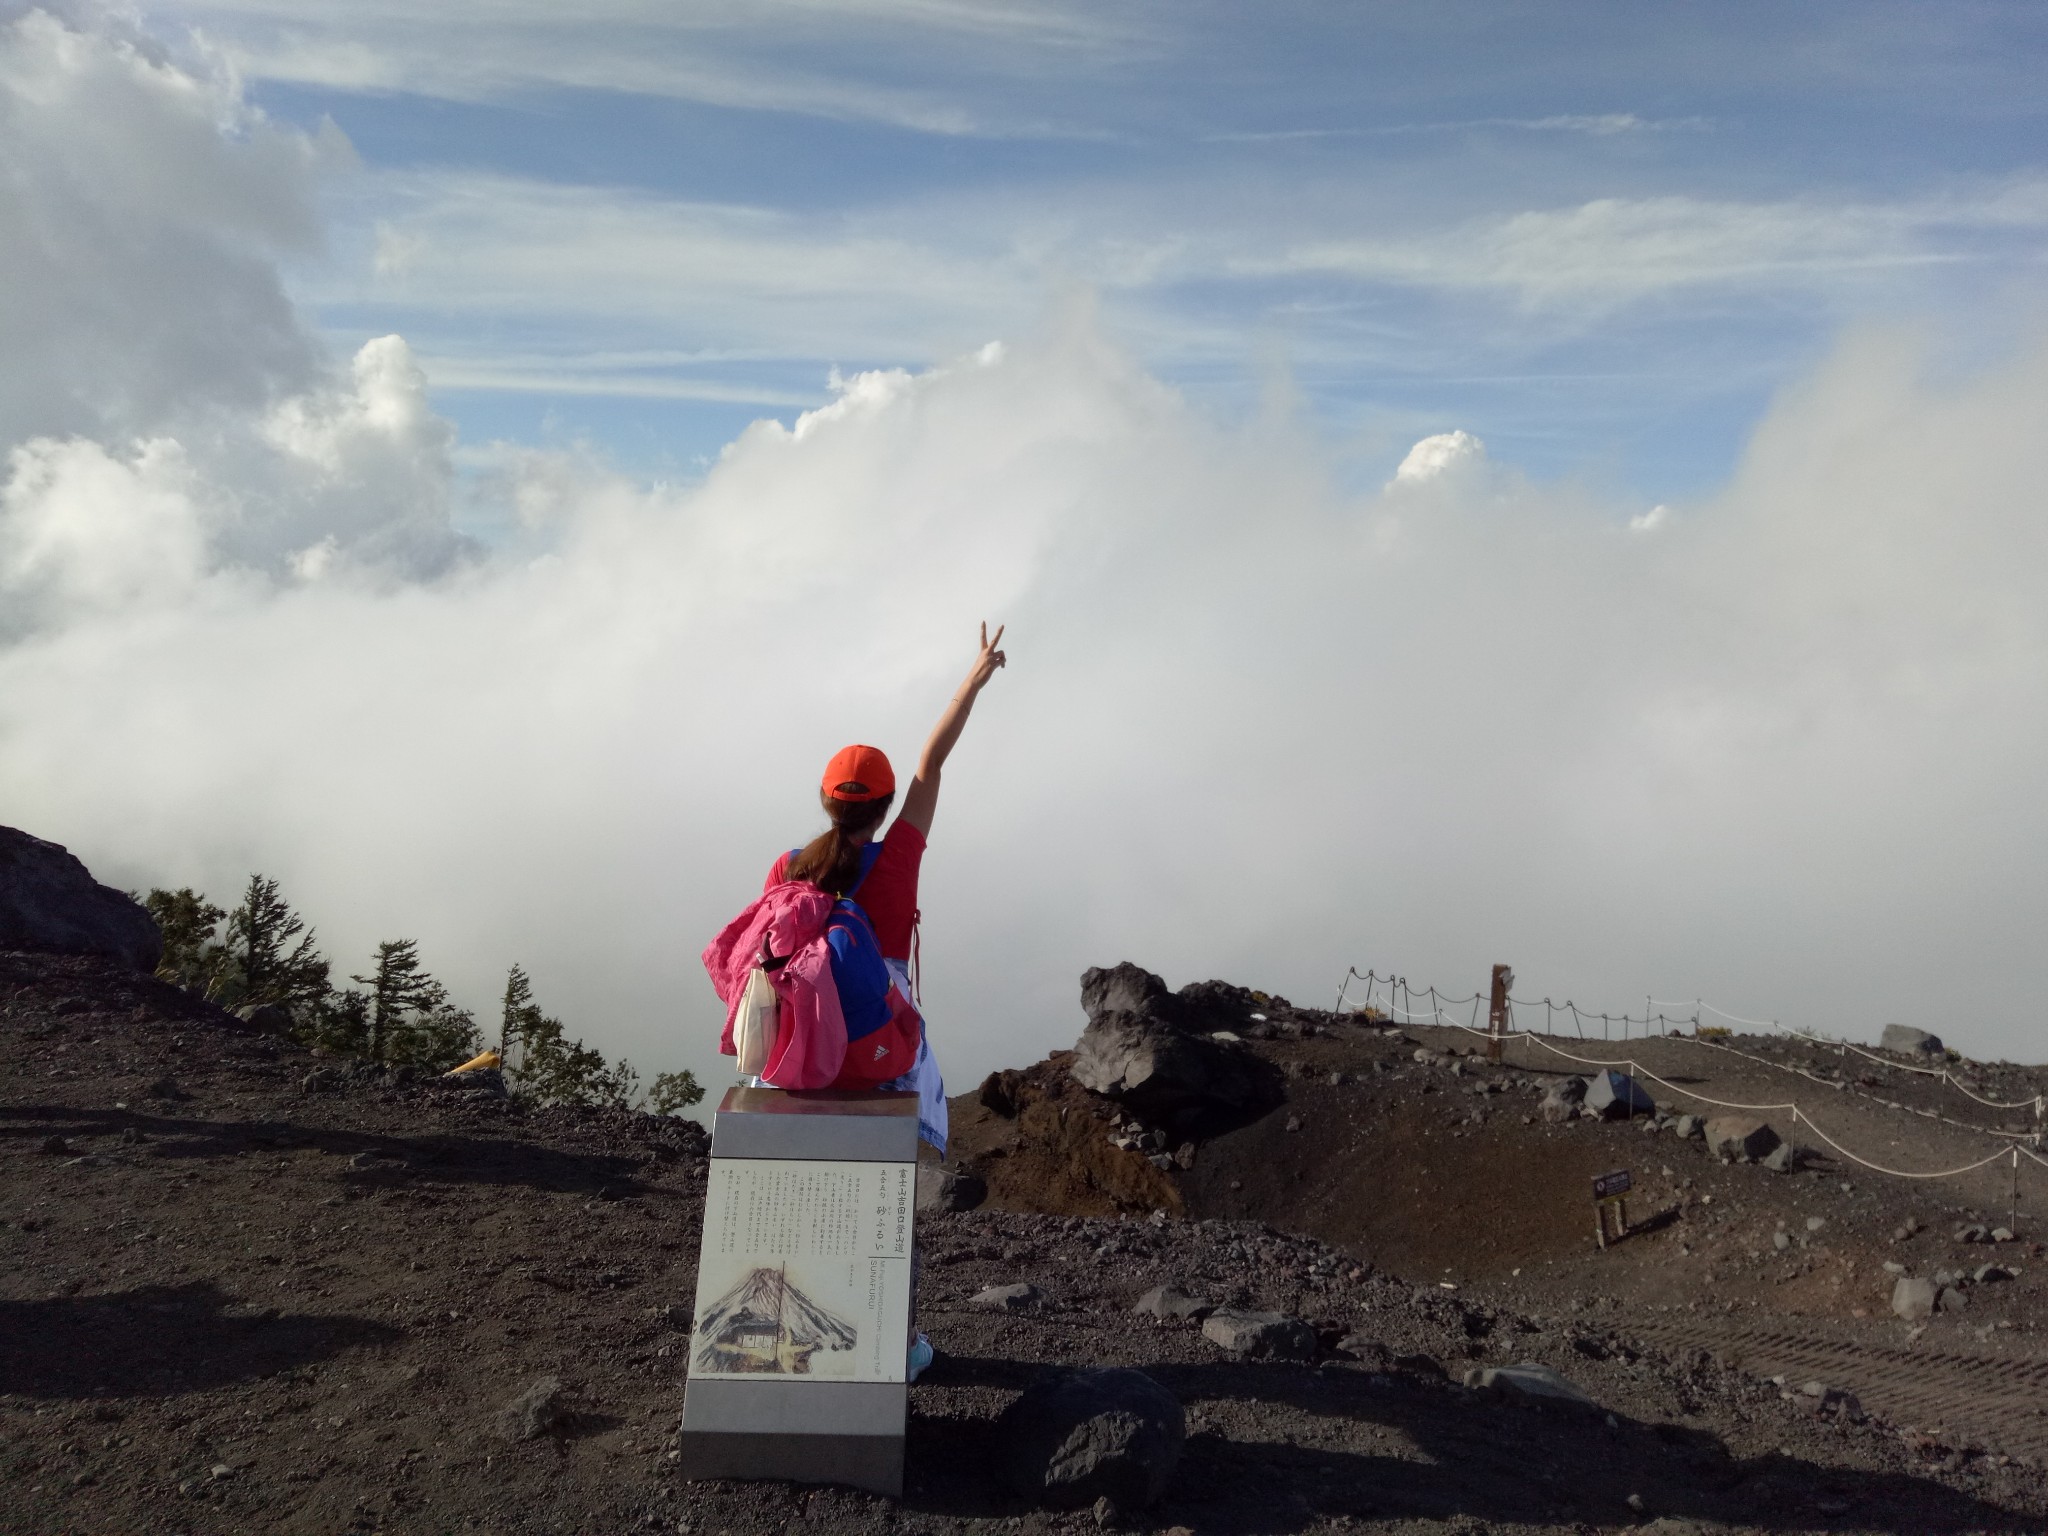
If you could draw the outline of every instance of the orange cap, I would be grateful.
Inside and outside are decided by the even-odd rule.
[[[821,787],[826,795],[839,801],[856,802],[875,800],[893,794],[895,787],[893,771],[885,753],[871,746],[856,744],[844,748],[831,759],[823,775]]]

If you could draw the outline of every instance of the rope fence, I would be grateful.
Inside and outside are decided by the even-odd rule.
[[[1644,1068],[1637,1059],[1607,1060],[1578,1055],[1544,1038],[1559,1032],[1550,1026],[1560,1008],[1571,1016],[1583,1040],[1583,1019],[1598,1018],[1606,1025],[1690,1023],[1696,1034],[1677,1038],[1725,1052],[1756,1064],[1798,1075],[1835,1091],[1853,1091],[1847,1082],[1833,1080],[1698,1036],[1702,1011],[1743,1024],[1773,1028],[1817,1044],[1850,1050],[1886,1066],[1939,1078],[1978,1103],[1998,1110],[2032,1109],[2038,1122],[2048,1117],[2048,1096],[2008,1102],[1987,1099],[1973,1092],[1945,1070],[1903,1066],[1847,1042],[1827,1041],[1770,1021],[1742,1018],[1695,1000],[1692,1014],[1675,1019],[1650,1009],[1679,1005],[1648,997],[1642,1018],[1580,1010],[1571,999],[1560,1005],[1546,997],[1540,1000],[1547,1012],[1544,1032],[1512,1029],[1512,1008],[1534,1009],[1534,1001],[1507,996],[1508,1031],[1574,1064],[1625,1070],[1687,1100],[1719,1108],[1754,1113],[1789,1113],[1794,1128],[1802,1125],[1845,1160],[1884,1176],[1915,1180],[1951,1179],[2009,1159],[2016,1179],[2021,1156],[2048,1169],[2048,1159],[2024,1141],[2040,1142],[2041,1132],[2015,1132],[1974,1125],[1858,1092],[1857,1096],[1880,1106],[1926,1117],[1968,1133],[1996,1138],[2000,1143],[1984,1157],[1958,1167],[1933,1171],[1896,1169],[1864,1157],[1838,1142],[1796,1101],[1752,1104],[1718,1100],[1680,1085]],[[1505,1038],[1479,1026],[1480,993],[1467,998],[1440,997],[1433,987],[1422,990],[1430,1005],[1426,1012],[1400,1006],[1394,998],[1419,999],[1405,978],[1347,967],[1334,1010],[1342,1013],[1351,981],[1366,983],[1366,1002],[1353,1008],[1459,1030],[1491,1041]],[[1445,1008],[1466,1006],[1474,1005],[1470,1023],[1452,1017]]]
[[[1651,1007],[1679,1007],[1681,1003],[1646,998],[1646,1014],[1640,1017],[1583,1011],[1583,1019],[1598,1018],[1603,1024],[1602,1039],[1612,1038],[1606,1026],[1619,1022],[1626,1040],[1631,1025],[1664,1026],[1658,1032],[1669,1035],[1673,1024],[1692,1026],[1695,1043],[1726,1049],[1760,1064],[1798,1073],[1820,1083],[1828,1082],[1812,1073],[1744,1053],[1698,1037],[1703,1011],[1739,1023],[1770,1028],[1816,1045],[1855,1054],[1889,1069],[1938,1078],[1960,1094],[1987,1108],[2002,1110],[2031,1110],[2038,1121],[2048,1120],[2048,1094],[2009,1102],[1984,1097],[1945,1068],[1920,1067],[1887,1058],[1852,1042],[1831,1040],[1786,1026],[1775,1020],[1757,1020],[1734,1015],[1694,999],[1691,1015],[1650,1014]],[[1341,1013],[1351,980],[1367,982],[1367,1007],[1381,1007],[1410,1021],[1439,1018],[1435,988],[1426,989],[1433,1009],[1427,1014],[1403,1010],[1390,1003],[1396,989],[1414,1000],[1405,978],[1358,972],[1348,966],[1334,1010]],[[1576,1032],[1584,1039],[1582,1012],[1571,999],[1557,1005],[1547,996],[1539,1000],[1546,1011],[1545,1034],[1558,1033],[1553,1026],[1556,1009],[1564,1009],[1573,1017]],[[1474,1004],[1473,1025],[1477,1024],[1477,1006],[1482,997],[1475,993],[1471,999],[1444,999],[1462,1006],[1467,1000]],[[1535,1008],[1536,1000],[1507,998],[1510,1007]],[[1375,1002],[1375,987],[1388,988],[1389,1000],[1384,1006]],[[1964,1129],[1983,1129],[1955,1121],[1947,1121]]]

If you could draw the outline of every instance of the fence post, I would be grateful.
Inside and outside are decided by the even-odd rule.
[[[1508,999],[1514,977],[1510,966],[1496,963],[1492,968],[1488,1018],[1489,1040],[1488,1049],[1490,1062],[1499,1063],[1502,1059],[1504,1035],[1507,1027]]]

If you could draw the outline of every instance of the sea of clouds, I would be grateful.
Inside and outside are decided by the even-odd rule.
[[[634,484],[590,457],[504,444],[459,446],[401,336],[338,356],[290,301],[283,266],[320,244],[319,185],[352,157],[344,139],[267,122],[204,57],[169,57],[127,24],[0,11],[0,821],[61,841],[123,887],[193,884],[230,898],[252,868],[280,878],[344,973],[401,935],[483,1015],[516,959],[572,1028],[651,1071],[682,1065],[722,1081],[700,946],[753,892],[773,855],[816,832],[815,775],[838,745],[865,739],[907,766],[971,657],[977,621],[1004,621],[1011,666],[991,684],[948,771],[923,883],[925,999],[954,1086],[1073,1042],[1078,971],[1129,957],[1179,982],[1216,975],[1326,1006],[1352,962],[1465,994],[1508,961],[1523,993],[1618,1012],[1654,993],[1865,1038],[1893,1018],[1933,1027],[1972,1053],[2040,1057],[2033,956],[2047,910],[2048,348],[2038,336],[1966,374],[1934,367],[1935,338],[1860,331],[1777,399],[1718,495],[1652,510],[1568,483],[1534,484],[1463,432],[1426,439],[1383,487],[1347,488],[1335,451],[1282,403],[1248,422],[1211,419],[1149,373],[1079,298],[1051,302],[1041,328],[919,372],[863,373],[794,423],[757,422],[692,486]]]

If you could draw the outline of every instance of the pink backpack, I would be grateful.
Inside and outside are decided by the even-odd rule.
[[[778,998],[776,1038],[770,1046],[760,1076],[765,1083],[789,1090],[827,1087],[839,1076],[847,1051],[846,1028],[834,979],[826,929],[834,908],[834,898],[813,884],[785,881],[771,887],[733,919],[704,950],[702,960],[719,997],[728,1010],[720,1047],[723,1054],[736,1055],[733,1024],[753,972],[762,969]]]

